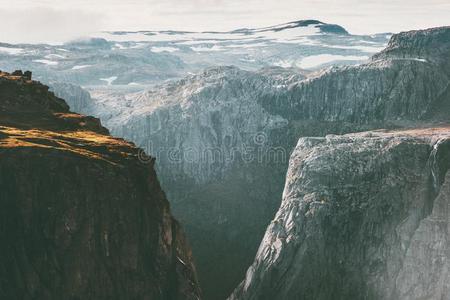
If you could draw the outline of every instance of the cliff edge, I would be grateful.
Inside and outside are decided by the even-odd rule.
[[[66,103],[48,91],[48,87],[32,80],[30,73],[26,76],[20,72],[8,73],[0,72],[0,245],[0,299],[199,299],[200,295],[190,249],[178,224],[171,215],[169,206],[153,169],[153,159],[144,155],[142,151],[127,141],[111,137],[97,119],[70,112]]]
[[[393,131],[376,131],[339,136],[331,135],[321,138],[301,138],[291,156],[281,206],[267,230],[254,262],[247,272],[245,279],[229,299],[440,299],[450,298],[449,273],[450,262],[448,255],[450,248],[448,229],[450,222],[450,125],[436,127]]]

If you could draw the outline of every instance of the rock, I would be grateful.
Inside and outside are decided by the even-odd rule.
[[[160,186],[151,160],[141,162],[142,151],[129,142],[109,136],[107,131],[97,119],[71,113],[63,100],[56,97],[45,86],[33,81],[23,82],[3,72],[0,78],[0,206],[0,299],[199,299],[200,294],[190,248],[180,227],[170,212],[169,204]]]
[[[16,70],[10,74],[13,76],[23,76],[23,74],[22,70]]]
[[[26,80],[32,80],[32,72],[30,71],[26,71],[23,76]]]
[[[372,60],[389,59],[409,59],[426,61],[441,65],[443,71],[449,72],[448,68],[449,61],[448,57],[450,50],[450,26],[434,28],[424,30],[418,30],[406,32],[394,35],[391,39],[387,48],[373,57]]]
[[[291,157],[281,206],[267,230],[253,264],[248,270],[245,279],[229,299],[446,299],[450,298],[448,267],[449,236],[447,230],[450,220],[447,208],[450,203],[450,126],[390,132],[375,132],[323,138],[301,138]]]
[[[55,95],[61,98],[65,99],[71,110],[80,113],[85,114],[89,114],[89,106],[91,105],[92,101],[91,97],[88,91],[85,90],[79,86],[68,83],[59,82],[55,82],[50,84],[51,90],[54,91]]]

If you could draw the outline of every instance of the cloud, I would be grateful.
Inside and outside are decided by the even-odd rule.
[[[72,39],[98,32],[102,27],[103,16],[97,13],[73,9],[55,9],[47,7],[36,7],[32,8],[18,8],[0,9],[0,19],[3,25],[0,34],[0,42],[19,43],[23,42],[32,43],[40,43],[44,42],[51,43],[60,43]]]
[[[19,41],[36,42],[65,41],[81,36],[85,36],[100,30],[161,30],[165,29],[203,31],[212,30],[229,30],[237,28],[267,26],[302,19],[318,19],[322,21],[342,25],[352,33],[361,34],[368,34],[380,32],[393,32],[439,26],[449,25],[450,4],[448,0],[290,0],[126,0],[13,0],[7,10],[0,8],[0,17],[3,23],[12,24],[0,30],[0,41]]]

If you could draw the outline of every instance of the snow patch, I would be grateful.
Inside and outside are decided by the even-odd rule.
[[[277,42],[284,43],[295,42],[296,38],[303,37],[317,35],[321,34],[320,28],[318,28],[314,25],[308,25],[310,26],[290,28],[279,31],[272,30],[260,32],[256,33],[259,37]]]
[[[94,65],[77,65],[75,66],[74,66],[70,69],[74,70],[77,70],[87,68],[92,66]]]
[[[117,49],[118,49],[122,50],[127,49],[129,48],[121,44],[117,43],[114,45]]]
[[[55,66],[53,65],[58,65],[58,62],[56,61],[54,61],[46,59],[36,59],[38,60],[33,60],[33,62],[35,62],[43,64],[50,65]]]
[[[212,47],[207,47],[203,46],[195,47],[190,47],[193,51],[198,52],[211,52],[218,51],[222,51],[226,50],[224,48],[220,46],[215,45]]]
[[[339,49],[358,50],[363,52],[372,53],[376,53],[381,51],[386,48],[384,47],[358,45],[349,45],[351,46],[345,45],[328,45],[324,44],[323,46],[328,48]]]
[[[10,55],[18,55],[23,53],[24,49],[18,48],[2,47],[0,47],[0,52],[6,53]]]
[[[104,78],[100,78],[100,80],[107,82],[107,85],[110,85],[119,77],[115,76],[111,76],[113,77]]]
[[[44,57],[45,58],[49,60],[54,59],[64,59],[65,57],[61,55],[55,54],[49,54]]]
[[[281,60],[272,64],[275,66],[276,66],[284,68],[288,68],[293,67],[293,66],[295,63],[294,61],[290,60]]]
[[[152,47],[151,50],[151,52],[157,53],[166,52],[174,52],[179,50],[178,48],[170,47]]]
[[[324,64],[329,63],[336,61],[363,61],[369,59],[369,57],[367,56],[349,56],[337,55],[325,54],[321,54],[319,55],[315,55],[307,57],[302,59],[298,65],[298,67],[306,69],[311,68],[317,67]]]

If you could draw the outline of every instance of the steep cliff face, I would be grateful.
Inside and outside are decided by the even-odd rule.
[[[450,191],[450,126],[442,127],[389,132],[370,132],[340,136],[331,135],[324,138],[301,138],[291,157],[281,207],[267,230],[253,264],[248,271],[245,279],[229,299],[446,299],[450,297],[449,281],[448,238]]]
[[[310,119],[328,121],[344,121],[356,123],[368,123],[376,121],[385,123],[400,120],[411,120],[415,121],[431,117],[427,114],[437,107],[442,107],[442,99],[450,96],[449,88],[450,76],[448,65],[450,61],[450,27],[443,27],[434,29],[401,33],[393,36],[387,48],[380,53],[375,55],[370,63],[354,67],[332,68],[311,76],[307,79],[291,86],[276,97],[265,97],[261,102],[264,108],[270,112],[279,114],[288,119]]]
[[[79,86],[68,83],[55,82],[50,85],[51,89],[57,97],[64,99],[69,106],[71,111],[79,113],[85,114],[89,113],[89,106],[93,103],[89,92],[85,90]]]
[[[114,135],[126,137],[156,156],[158,173],[164,188],[173,202],[175,214],[186,228],[198,260],[199,274],[207,295],[213,299],[224,299],[242,278],[256,251],[265,229],[279,205],[289,156],[300,136],[324,136],[331,133],[338,134],[382,128],[393,128],[448,119],[450,114],[449,89],[450,81],[448,71],[441,65],[450,58],[447,38],[449,27],[395,35],[388,48],[401,50],[384,51],[368,63],[359,66],[334,68],[315,73],[276,68],[268,68],[255,72],[243,71],[234,67],[213,68],[179,81],[155,87],[144,93],[138,93],[115,97],[113,106],[108,104],[103,96],[91,112],[101,118]],[[420,44],[421,51],[415,50],[415,44]],[[436,53],[440,53],[439,60],[435,59]],[[215,286],[220,281],[221,287]]]
[[[190,249],[178,224],[171,215],[168,203],[151,164],[142,164],[138,158],[141,150],[121,139],[112,138],[97,119],[71,113],[64,101],[48,91],[47,87],[23,77],[0,73],[0,206],[0,298],[5,299],[198,299],[200,295]]]
[[[445,27],[424,30],[410,31],[395,35],[391,39],[387,48],[374,56],[372,60],[375,60],[392,57],[400,59],[420,59],[429,61],[437,64],[441,64],[442,69],[448,73],[449,72],[448,68],[449,61],[448,57],[450,49],[450,26]]]
[[[225,299],[239,282],[252,259],[266,227],[278,205],[277,197],[281,194],[289,154],[270,140],[270,135],[287,129],[288,121],[281,117],[267,113],[257,102],[261,95],[274,93],[274,86],[281,88],[306,77],[301,74],[294,74],[281,68],[265,69],[257,73],[240,70],[234,67],[222,67],[209,69],[198,75],[139,94],[116,98],[118,103],[129,106],[125,108],[114,108],[106,111],[102,105],[93,114],[99,116],[114,135],[131,139],[157,158],[157,172],[163,186],[173,204],[174,213],[186,229],[192,243],[202,285],[207,299]]]

